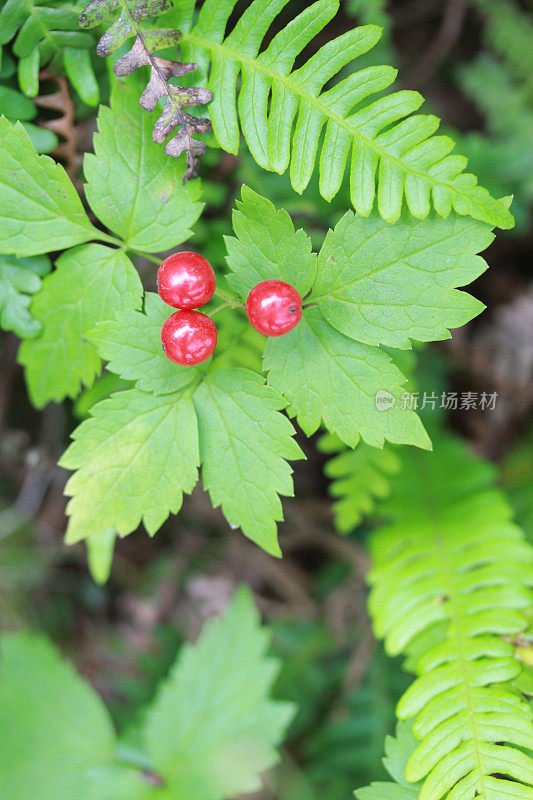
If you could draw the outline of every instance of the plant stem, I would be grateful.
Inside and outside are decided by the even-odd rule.
[[[230,293],[223,290],[217,287],[215,294],[219,298],[224,301],[224,304],[232,308],[240,308],[244,307],[244,304]]]

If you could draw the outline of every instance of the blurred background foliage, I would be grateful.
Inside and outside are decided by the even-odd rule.
[[[142,531],[117,543],[109,582],[99,586],[89,574],[84,546],[63,546],[65,473],[55,465],[76,420],[85,417],[93,404],[125,383],[106,373],[73,404],[49,405],[41,414],[31,409],[16,359],[18,340],[3,316],[0,349],[0,627],[27,627],[49,634],[104,697],[120,730],[132,729],[185,639],[194,639],[207,618],[223,610],[238,583],[250,583],[262,612],[274,631],[273,648],[283,664],[275,695],[298,702],[299,710],[286,743],[280,768],[269,776],[262,797],[287,800],[342,800],[357,787],[382,777],[381,758],[385,736],[394,730],[394,706],[409,682],[399,663],[387,659],[374,641],[366,611],[366,536],[380,521],[380,505],[401,467],[401,448],[344,450],[332,436],[298,437],[309,459],[296,465],[296,498],[286,503],[286,522],[280,527],[285,559],[277,563],[237,533],[230,533],[221,515],[198,490],[152,541]],[[399,66],[399,85],[424,91],[427,110],[440,115],[482,183],[498,196],[513,194],[517,229],[499,235],[486,257],[492,268],[474,285],[474,292],[490,310],[445,343],[404,355],[414,390],[499,393],[495,411],[458,409],[438,415],[437,425],[462,434],[474,450],[501,465],[501,481],[528,535],[533,542],[533,284],[531,265],[533,173],[533,18],[527,2],[508,0],[346,0],[327,35],[336,35],[360,22],[382,25],[383,40],[365,59]],[[94,55],[95,35],[80,32],[76,23],[80,4],[49,0],[19,2],[20,13],[13,15],[13,0],[3,0],[1,10],[0,113],[23,122],[37,148],[63,162],[80,191],[82,155],[91,145],[97,104],[109,97],[109,66]],[[350,204],[342,190],[330,205],[319,196],[316,179],[301,197],[292,191],[287,178],[262,172],[243,148],[238,158],[210,149],[202,162],[203,195],[208,205],[190,244],[222,271],[233,200],[243,181],[290,211],[298,225],[306,227],[317,244]],[[253,332],[237,323],[223,334],[236,337],[251,363],[258,361]],[[137,264],[148,290],[155,287],[155,267],[141,260]],[[0,263],[0,284],[6,293],[7,278]],[[307,4],[294,0],[295,12]]]

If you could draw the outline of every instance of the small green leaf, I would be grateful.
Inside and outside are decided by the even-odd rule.
[[[57,146],[59,141],[57,136],[54,132],[29,122],[21,122],[33,145],[38,153],[48,153],[53,151]]]
[[[20,362],[26,367],[26,379],[30,396],[36,406],[41,407],[51,400],[60,400],[78,395],[82,384],[90,385],[99,370],[101,362],[94,346],[85,339],[85,334],[101,320],[112,318],[118,310],[139,308],[142,296],[142,286],[136,270],[123,252],[99,244],[89,244],[69,250],[58,259],[56,270],[43,281],[42,289],[34,298],[31,308],[32,315],[43,325],[42,334],[38,338],[24,342],[19,353]]]
[[[139,389],[157,394],[169,394],[183,389],[201,374],[201,368],[181,367],[169,361],[163,353],[161,341],[161,327],[174,310],[164,304],[158,294],[146,293],[144,313],[137,311],[118,312],[115,319],[100,322],[93,331],[89,332],[88,339],[96,346],[101,357],[109,362],[108,369],[125,379],[136,381]]]
[[[236,237],[226,237],[228,253],[227,262],[232,272],[228,277],[229,282],[242,297],[246,297],[253,288],[260,282],[267,279],[282,279],[294,286],[303,297],[311,290],[316,272],[316,255],[312,253],[311,241],[303,230],[295,231],[291,218],[285,210],[277,210],[271,202],[244,185],[242,191],[242,201],[236,203],[237,209],[233,214],[233,226]]]
[[[383,344],[408,349],[412,340],[429,341],[450,338],[449,329],[460,327],[480,313],[484,307],[480,302],[455,288],[470,283],[487,269],[487,264],[477,253],[487,248],[494,238],[489,225],[452,215],[445,220],[434,216],[421,222],[406,217],[393,226],[376,217],[360,218],[349,211],[327,236],[319,256],[317,279],[311,299],[316,302],[326,319],[337,329],[348,336],[371,345]]]
[[[184,187],[182,183],[185,166],[184,159],[176,160],[167,156],[162,148],[152,140],[152,129],[157,111],[150,115],[141,108],[138,101],[139,85],[135,79],[126,82],[115,81],[111,99],[111,108],[101,107],[98,120],[99,132],[94,138],[95,155],[89,154],[85,157],[84,169],[87,180],[86,193],[92,209],[109,228],[122,237],[130,248],[146,252],[159,252],[175,247],[192,236],[191,227],[202,213],[203,205],[200,201],[200,181],[191,181]]]
[[[0,251],[20,255],[33,255],[63,249],[98,237],[98,232],[91,224],[83,208],[81,201],[63,167],[46,156],[38,156],[26,132],[20,123],[13,125],[4,118],[0,118],[0,138],[2,142],[0,153]]]
[[[99,88],[92,65],[89,49],[65,47],[63,51],[63,60],[66,73],[69,80],[80,97],[83,102],[90,106],[97,106],[99,101]]]
[[[324,467],[325,476],[330,480],[329,493],[334,498],[333,509],[336,529],[341,533],[350,533],[360,524],[363,519],[374,511],[378,501],[389,495],[391,488],[391,477],[399,471],[401,466],[400,453],[386,446],[382,449],[371,447],[361,442],[353,449],[348,449],[337,437],[326,434],[318,441],[318,448],[322,453],[333,454]]]
[[[18,79],[20,88],[27,97],[33,97],[37,96],[39,89],[39,74],[40,58],[39,49],[35,48],[29,55],[19,60],[18,65]]]
[[[68,481],[65,492],[71,497],[67,510],[70,518],[66,538],[67,542],[73,543],[112,528],[121,536],[131,533],[143,522],[149,534],[155,533],[171,512],[176,514],[181,507],[183,492],[191,492],[197,482],[199,465],[197,422],[190,391],[159,397],[134,389],[118,393],[91,408],[91,417],[80,425],[73,434],[74,440],[59,463],[66,468],[78,470]]]
[[[260,774],[280,760],[277,749],[294,714],[294,705],[271,700],[269,694],[279,669],[278,662],[266,656],[271,635],[260,626],[260,618],[249,591],[240,589],[222,619],[214,619],[207,624],[195,646],[185,645],[169,677],[161,689],[147,717],[145,732],[148,751],[157,772],[164,777],[168,797],[177,800],[220,800],[261,789]]]
[[[282,506],[278,495],[293,496],[292,470],[285,459],[296,460],[304,456],[293,438],[294,430],[289,420],[279,412],[284,406],[284,401],[278,393],[264,385],[262,377],[249,371],[240,369],[218,370],[207,376],[195,393],[194,398],[199,424],[203,484],[210,494],[214,506],[220,505],[229,523],[242,529],[243,533],[273,555],[280,555],[276,522],[283,519]]]
[[[5,86],[0,86],[0,114],[11,120],[21,120],[25,121],[33,119],[37,113],[36,107],[33,102],[15,89]]]
[[[41,324],[31,316],[28,310],[31,295],[39,291],[41,287],[40,275],[46,274],[50,268],[50,262],[47,256],[40,256],[18,259],[13,256],[0,256],[0,326],[5,330],[10,330],[23,338],[30,338],[38,334],[41,329]]]
[[[348,445],[355,446],[360,437],[373,446],[382,447],[386,440],[400,444],[411,444],[428,449],[432,445],[416,413],[401,404],[401,388],[406,379],[383,351],[354,341],[335,330],[315,308],[306,311],[300,325],[286,336],[269,339],[265,353],[264,365],[268,373],[268,382],[289,400],[289,413],[296,418],[307,435],[315,433],[323,421],[327,429],[338,436]],[[380,393],[388,396],[389,402],[383,410],[378,404]]]
[[[111,719],[101,699],[58,654],[47,641],[26,633],[4,633],[0,641],[0,738],[10,744],[0,749],[0,780],[3,795],[10,800],[80,800],[81,795],[86,800],[147,800],[150,796],[139,774],[116,760],[116,737]]]

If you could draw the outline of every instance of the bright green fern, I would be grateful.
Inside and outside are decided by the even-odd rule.
[[[473,800],[532,799],[533,763],[524,750],[533,747],[532,711],[511,683],[523,670],[515,654],[515,640],[525,631],[533,581],[533,550],[526,542],[520,529],[511,522],[511,511],[501,492],[494,488],[494,469],[470,455],[460,442],[439,440],[436,444],[434,456],[407,450],[402,458],[403,467],[390,500],[381,509],[393,519],[390,525],[374,534],[371,543],[374,561],[370,607],[376,634],[384,638],[387,651],[394,655],[405,652],[418,677],[399,703],[398,712],[401,719],[414,719],[414,733],[420,743],[407,763],[408,781],[423,781],[419,800]],[[404,795],[367,795],[379,797]]]
[[[293,69],[297,57],[338,11],[339,0],[318,0],[279,32],[265,50],[260,50],[269,27],[289,0],[253,0],[230,33],[225,29],[237,3],[233,0],[205,0],[196,25],[179,40],[183,56],[200,67],[194,82],[205,82],[210,67],[208,87],[215,96],[209,107],[213,129],[222,148],[237,154],[240,142],[239,122],[251,152],[260,166],[283,174],[289,167],[293,189],[301,193],[311,180],[320,147],[321,133],[325,130],[320,156],[320,191],[328,201],[339,191],[349,158],[352,203],[360,214],[369,214],[376,201],[381,215],[391,223],[399,218],[404,197],[413,216],[425,219],[432,203],[440,215],[447,216],[452,209],[505,228],[512,225],[512,217],[504,207],[477,184],[475,177],[464,173],[466,159],[450,153],[455,144],[447,136],[434,136],[440,121],[432,115],[412,115],[424,101],[417,92],[399,91],[372,102],[372,96],[392,85],[397,71],[388,66],[372,67],[354,73],[330,88],[324,89],[354,59],[370,50],[380,40],[380,28],[371,25],[356,28],[327,43],[299,69]]]
[[[477,184],[475,176],[464,172],[467,160],[459,155],[450,155],[455,143],[447,136],[433,136],[440,125],[437,116],[413,114],[424,101],[418,92],[399,91],[373,101],[373,96],[391,86],[398,72],[390,66],[374,66],[349,73],[354,59],[370,51],[380,39],[381,29],[374,25],[360,26],[327,43],[297,70],[293,67],[304,49],[336,15],[340,0],[317,0],[277,33],[266,49],[261,50],[267,31],[289,0],[253,0],[230,32],[227,24],[237,5],[236,0],[205,0],[195,25],[190,29],[194,4],[187,3],[162,23],[175,20],[181,25],[181,37],[176,36],[187,67],[198,65],[191,79],[182,80],[182,86],[207,84],[200,92],[204,98],[206,89],[214,95],[209,108],[213,129],[220,146],[232,154],[239,151],[241,128],[256,163],[268,170],[283,173],[290,167],[291,184],[297,192],[304,192],[320,159],[320,193],[328,201],[339,192],[349,159],[352,204],[361,215],[368,215],[376,203],[382,217],[392,223],[400,217],[404,198],[413,217],[426,218],[432,205],[442,217],[453,210],[504,228],[512,227],[514,221],[508,209]],[[117,11],[121,14],[101,40],[96,50],[105,56],[129,38],[137,37],[130,54],[120,60],[131,68],[154,62],[148,51],[170,45],[173,31],[139,24],[142,20],[169,10],[167,0],[93,0],[79,19],[84,26],[93,25]],[[177,137],[182,145],[187,137],[187,117],[176,110],[173,120],[184,126]],[[171,88],[174,97],[194,90]]]
[[[346,446],[335,436],[326,433],[318,442],[318,447],[321,452],[331,455],[324,468],[325,476],[331,480],[329,491],[334,498],[333,509],[336,529],[341,533],[349,533],[360,523],[362,519],[373,511],[377,501],[387,497],[390,491],[390,477],[398,473],[401,463],[399,454],[386,444],[382,450],[361,442],[353,449]]]

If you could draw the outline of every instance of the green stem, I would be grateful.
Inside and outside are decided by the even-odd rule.
[[[225,302],[223,304],[232,308],[241,308],[245,305],[237,298],[230,293],[217,287],[215,295]]]
[[[145,253],[134,250],[129,250],[132,254],[138,256],[147,260],[159,266],[162,262],[162,259]]]
[[[228,303],[227,302],[223,302],[223,303],[216,307],[215,308],[214,310],[207,314],[207,316],[211,317],[211,318],[220,311],[228,307]]]
[[[94,238],[101,241],[114,245],[122,249],[124,244],[123,241],[111,235],[105,233],[95,228],[97,234]]]

